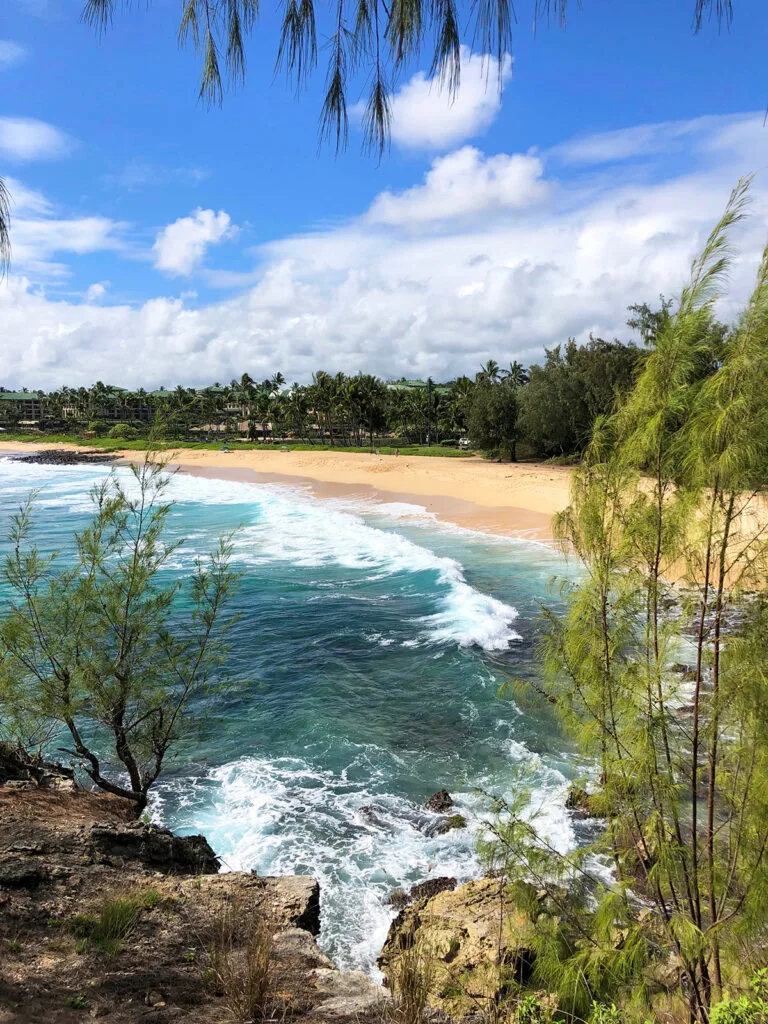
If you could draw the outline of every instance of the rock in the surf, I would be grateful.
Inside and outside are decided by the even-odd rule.
[[[447,790],[442,789],[430,796],[426,802],[425,807],[429,810],[439,813],[443,813],[449,810],[454,806],[454,802]]]

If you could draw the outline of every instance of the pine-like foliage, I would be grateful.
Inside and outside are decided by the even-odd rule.
[[[207,560],[198,560],[186,586],[183,611],[175,604],[180,587],[163,582],[163,571],[179,544],[164,539],[171,505],[164,497],[169,478],[161,463],[148,459],[134,468],[132,494],[114,476],[95,486],[91,494],[94,512],[90,525],[76,536],[64,566],[54,555],[44,555],[32,541],[34,495],[12,519],[11,550],[0,570],[11,599],[0,625],[0,731],[5,739],[22,741],[32,736],[58,740],[99,788],[134,801],[139,811],[146,806],[148,792],[161,773],[166,756],[204,707],[224,655],[222,611],[238,580],[229,567],[231,541],[225,538]]]
[[[666,320],[628,398],[614,414],[598,423],[582,466],[574,473],[570,506],[555,522],[559,539],[584,565],[580,580],[564,587],[564,612],[547,611],[542,653],[546,695],[597,767],[593,805],[609,822],[601,842],[568,858],[560,858],[516,812],[501,816],[491,848],[514,876],[534,878],[554,900],[559,885],[588,894],[582,903],[570,896],[546,914],[542,903],[536,980],[557,990],[564,1009],[584,1017],[591,1000],[620,998],[642,1020],[663,989],[685,999],[691,1019],[709,1021],[712,1003],[743,980],[745,963],[764,961],[763,937],[768,919],[768,511],[764,499],[768,473],[768,248],[761,261],[753,294],[739,321],[723,340],[711,314],[730,262],[729,230],[745,215],[750,180],[742,180],[733,192],[725,212],[696,261],[676,313]],[[616,882],[607,889],[594,878],[595,856],[611,867]]]
[[[391,114],[390,97],[399,77],[410,61],[429,49],[430,74],[454,96],[460,81],[460,52],[462,40],[497,60],[500,74],[504,57],[512,49],[512,26],[518,20],[513,0],[404,0],[332,0],[328,7],[317,9],[314,0],[282,0],[282,22],[275,66],[289,74],[301,90],[317,63],[319,29],[327,50],[326,91],[321,116],[321,138],[330,137],[338,147],[346,143],[348,123],[348,92],[353,81],[368,90],[363,121],[366,145],[381,154],[388,143]],[[246,69],[246,41],[258,22],[259,0],[183,0],[179,36],[181,43],[191,43],[202,57],[200,97],[215,104],[222,100],[226,76],[234,83],[242,82]],[[121,0],[86,0],[83,19],[101,31],[110,25]],[[729,24],[733,15],[730,0],[695,0],[694,27],[697,31],[707,16],[713,15],[720,24]],[[565,27],[568,0],[534,0],[530,18],[534,25],[552,20]]]

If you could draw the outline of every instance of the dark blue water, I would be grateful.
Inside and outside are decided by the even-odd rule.
[[[340,965],[371,968],[392,915],[387,893],[440,873],[469,878],[478,870],[474,843],[484,812],[484,792],[507,793],[533,785],[533,800],[555,842],[564,847],[574,841],[562,801],[570,770],[564,743],[546,710],[498,700],[497,689],[506,678],[534,673],[533,654],[539,599],[550,599],[550,580],[564,569],[560,557],[540,544],[492,537],[438,524],[420,507],[319,500],[296,488],[176,476],[171,531],[184,539],[170,573],[187,574],[196,556],[209,551],[220,534],[236,527],[235,564],[243,573],[228,669],[242,684],[236,695],[211,703],[200,731],[185,739],[156,794],[152,814],[184,832],[203,831],[229,868],[253,868],[262,873],[312,873],[322,882],[323,945]],[[43,547],[65,549],[73,531],[87,521],[89,486],[108,471],[92,467],[31,466],[0,459],[0,514],[4,519],[32,488],[39,488],[37,519]],[[427,796],[439,788],[448,788],[471,827],[431,839],[427,834],[434,817],[422,809]]]

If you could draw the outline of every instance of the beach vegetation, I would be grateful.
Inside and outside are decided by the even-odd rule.
[[[113,956],[120,952],[122,942],[133,932],[140,911],[134,901],[123,899],[118,899],[105,902],[97,915],[75,914],[68,923],[68,930],[77,940],[76,951],[80,953],[95,951],[108,956]]]
[[[166,538],[172,504],[165,497],[170,477],[163,464],[151,455],[133,469],[126,484],[113,474],[94,486],[90,495],[94,513],[88,526],[75,535],[72,549],[59,556],[39,548],[34,531],[35,495],[10,520],[10,551],[0,568],[8,599],[0,627],[0,725],[8,738],[29,736],[31,722],[77,764],[98,788],[134,802],[138,814],[146,807],[149,790],[163,771],[166,757],[193,722],[204,714],[226,654],[225,640],[232,618],[225,621],[222,614],[237,585],[237,576],[230,568],[232,537],[224,537],[206,560],[196,559],[184,583],[169,583],[163,572],[183,542]]]
[[[0,392],[0,421],[5,439],[67,441],[126,448],[220,447],[234,441],[243,448],[278,444],[288,449],[335,450],[390,454],[458,454],[470,442],[475,451],[506,461],[522,458],[566,458],[583,453],[597,417],[610,415],[631,386],[651,346],[592,338],[582,346],[572,340],[547,352],[544,364],[527,367],[514,360],[505,368],[490,359],[475,374],[440,383],[432,380],[383,380],[372,375],[316,372],[310,383],[286,385],[281,373],[257,382],[246,373],[226,385],[216,383],[207,387],[128,391],[99,381],[89,389],[64,387],[52,392]],[[641,315],[632,305],[628,324],[646,340],[650,335],[646,320],[660,314],[647,305]],[[699,367],[703,376],[713,372],[718,362],[704,360]]]
[[[581,465],[573,474],[570,506],[556,518],[556,535],[583,567],[579,578],[562,583],[562,608],[545,609],[541,642],[542,678],[534,684],[594,765],[593,791],[607,823],[598,840],[567,856],[558,852],[519,802],[500,807],[486,853],[511,886],[532,882],[541,894],[530,908],[536,922],[532,983],[557,994],[560,1010],[586,1020],[593,1002],[617,1005],[626,1021],[680,1016],[706,1023],[753,1011],[746,979],[765,963],[768,906],[768,534],[762,510],[768,473],[768,247],[759,264],[754,290],[736,325],[725,333],[714,319],[714,303],[721,296],[732,256],[730,235],[746,214],[750,181],[740,181],[698,258],[676,308],[662,314],[633,386],[612,414],[598,419]]]
[[[509,380],[486,376],[482,370],[474,390],[467,417],[468,436],[472,444],[480,449],[499,454],[505,460],[515,461],[518,437],[518,387]]]
[[[279,1018],[284,1015],[285,1008],[281,1004],[279,978],[276,961],[273,955],[273,930],[269,926],[269,922],[254,914],[235,899],[229,899],[213,920],[212,936],[208,954],[208,964],[203,972],[203,979],[222,999],[234,1020],[245,1024]]]
[[[545,458],[566,456],[583,451],[590,439],[593,427],[598,418],[609,415],[630,389],[644,356],[644,350],[634,345],[591,337],[585,345],[578,345],[572,338],[565,345],[546,350],[544,364],[531,366],[529,382],[520,395],[520,434],[530,445],[536,455]],[[629,320],[636,323],[636,315]]]

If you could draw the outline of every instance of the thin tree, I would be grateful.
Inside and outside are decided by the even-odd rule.
[[[598,898],[588,910],[571,902],[561,913],[562,931],[549,914],[541,924],[537,982],[567,994],[573,1013],[584,1014],[598,991],[632,1005],[638,1016],[655,1008],[650,963],[673,955],[692,1018],[705,1023],[724,986],[737,987],[752,957],[760,958],[760,940],[768,920],[768,583],[768,526],[760,500],[768,482],[768,247],[763,255],[751,301],[723,346],[717,371],[702,379],[700,364],[720,342],[712,312],[730,262],[729,231],[744,216],[750,180],[740,182],[693,268],[676,310],[661,327],[632,392],[614,416],[599,421],[581,467],[574,473],[571,505],[555,520],[558,538],[579,557],[584,575],[564,585],[565,611],[548,610],[542,648],[545,694],[596,764],[594,806],[608,821],[607,833],[594,847],[562,860],[517,816],[496,832],[509,864],[519,854],[517,877],[527,872],[556,896],[551,880],[591,875],[587,858],[597,852],[611,858],[617,882],[606,890],[595,878],[590,883]],[[694,654],[689,674],[675,667],[692,643]]]
[[[75,759],[98,788],[133,801],[138,813],[146,806],[149,790],[161,774],[167,756],[195,719],[204,715],[226,652],[224,637],[231,622],[222,622],[222,612],[238,581],[230,567],[231,539],[225,538],[207,560],[197,560],[188,579],[181,608],[176,600],[183,587],[163,577],[181,542],[166,541],[164,534],[172,504],[164,496],[170,479],[162,464],[149,459],[134,468],[130,490],[113,475],[95,486],[91,495],[94,508],[92,522],[75,537],[74,551],[67,553],[69,564],[61,567],[55,555],[44,556],[32,540],[34,497],[11,519],[11,550],[2,567],[2,577],[12,596],[0,627],[0,708],[4,725],[31,718],[57,726],[62,750]]]

